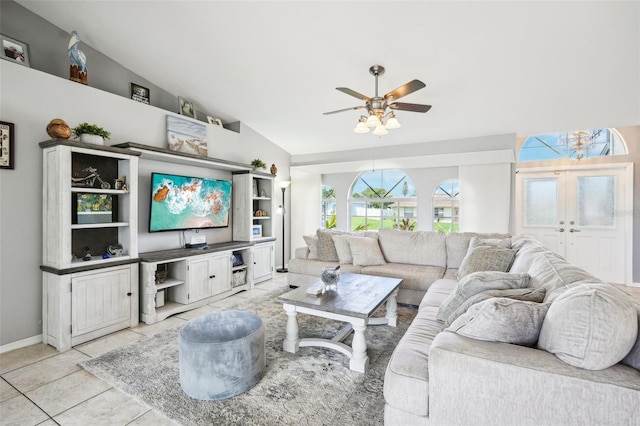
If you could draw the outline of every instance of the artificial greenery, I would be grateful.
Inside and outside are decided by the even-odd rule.
[[[90,134],[100,136],[106,139],[110,139],[111,133],[98,126],[94,124],[89,124],[85,122],[78,125],[72,129],[74,137],[78,137],[82,134]]]
[[[253,167],[258,168],[266,169],[266,165],[262,160],[258,159],[255,159],[250,163]]]

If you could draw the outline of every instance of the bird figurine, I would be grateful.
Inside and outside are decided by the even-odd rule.
[[[80,42],[80,38],[76,30],[74,30],[70,39],[68,47],[69,56],[71,63],[71,80],[80,82],[86,85],[86,75],[87,71],[86,66],[86,57],[84,53],[80,50],[78,46]],[[81,73],[85,73],[83,77]]]

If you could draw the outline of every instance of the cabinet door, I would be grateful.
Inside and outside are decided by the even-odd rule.
[[[71,283],[72,292],[71,296],[72,332],[73,337],[118,324],[122,324],[123,328],[128,326],[130,321],[130,302],[131,293],[130,268],[113,271],[87,274],[72,278]]]
[[[254,262],[253,273],[254,283],[266,280],[272,278],[273,268],[273,244],[267,244],[265,245],[256,245],[253,249],[253,256]]]
[[[210,259],[210,274],[213,278],[211,279],[212,287],[212,295],[216,295],[231,290],[231,259],[229,255],[225,255],[219,256]]]
[[[190,303],[212,296],[212,279],[210,271],[209,261],[208,257],[203,259],[190,260],[188,266],[189,271],[188,274],[188,284],[189,290],[188,303]]]

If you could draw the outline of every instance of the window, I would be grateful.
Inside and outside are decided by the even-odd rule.
[[[336,208],[335,193],[332,187],[327,185],[322,185],[321,218],[320,228],[327,229],[332,229],[336,227]]]
[[[433,225],[432,229],[435,231],[441,231],[446,233],[459,231],[459,184],[458,180],[447,180],[440,183],[435,190],[433,197]]]
[[[409,177],[402,170],[390,169],[364,172],[355,180],[351,190],[349,202],[350,214],[350,224],[351,230],[377,230],[383,228],[393,228],[407,230],[415,230],[417,226],[417,199],[415,191],[415,186]]]
[[[601,156],[622,155],[628,153],[625,142],[619,133],[614,129],[592,129],[567,133],[557,133],[533,135],[526,138],[520,150],[518,157],[519,162],[542,160],[550,160],[567,158],[578,159]]]

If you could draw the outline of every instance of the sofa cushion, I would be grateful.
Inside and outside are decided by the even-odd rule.
[[[510,299],[540,303],[543,301],[545,293],[544,289],[524,288],[516,288],[514,289],[503,289],[487,290],[472,296],[461,304],[444,322],[443,328],[445,328],[451,325],[457,318],[463,314],[472,306],[485,300],[496,297],[501,297]]]
[[[598,283],[587,284],[585,283],[566,290],[553,301],[542,326],[538,347],[554,354],[563,361],[574,366],[591,370],[599,370],[607,368],[619,362],[629,353],[637,338],[638,330],[638,315],[625,293],[611,285]]]
[[[512,240],[512,248],[518,250],[515,256],[509,272],[527,272],[531,266],[536,257],[542,255],[541,253],[548,251],[536,241],[524,239],[516,240]]]
[[[330,262],[318,260],[300,259],[290,259],[288,263],[288,270],[292,273],[305,275],[319,278],[324,267],[334,267],[339,265],[341,266],[340,270],[344,273],[361,273],[362,267],[349,264],[339,264],[339,262]]]
[[[533,302],[516,300],[507,298],[490,298],[472,306],[449,326],[446,331],[451,331],[464,336],[480,340],[499,342],[531,346],[537,342],[544,317],[551,304],[545,304]]]
[[[453,232],[446,234],[446,237],[447,269],[455,269],[459,268],[462,261],[467,254],[470,242],[473,237],[476,237],[484,239],[498,239],[509,238],[511,234],[462,232],[458,233]]]
[[[353,259],[351,251],[348,240],[349,236],[345,234],[337,234],[332,236],[332,237],[337,254],[338,255],[339,263],[344,264],[353,264]]]
[[[390,229],[379,229],[379,237],[380,247],[387,262],[392,263],[398,263],[418,265],[425,265],[446,267],[446,251],[445,242],[446,238],[445,234],[441,232],[425,231],[410,231]]]
[[[353,265],[358,266],[363,266],[382,265],[386,263],[379,246],[378,240],[367,237],[355,237],[351,236],[347,238],[353,259]]]
[[[469,274],[478,271],[499,271],[503,272],[508,271],[515,255],[516,250],[512,249],[495,248],[486,246],[479,246],[469,251],[463,260],[457,272],[458,280]]]
[[[416,304],[420,303],[425,291],[429,288],[431,284],[443,277],[444,271],[444,267],[414,265],[390,263],[385,263],[387,264],[362,267],[362,273],[372,275],[396,278],[402,278],[403,280],[400,286],[400,290],[407,289],[422,291],[422,295]]]
[[[490,271],[479,271],[467,275],[461,279],[456,287],[442,304],[438,310],[437,319],[444,322],[454,313],[456,309],[472,296],[487,290],[500,289],[524,288],[529,286],[529,278],[528,274],[513,274],[504,272]]]
[[[594,283],[602,281],[580,268],[568,262],[558,255],[548,250],[541,253],[535,253],[533,261],[527,272],[531,275],[531,286],[537,288],[544,288],[546,291],[545,302],[551,302],[570,287],[574,283],[581,281],[586,281]]]
[[[621,362],[640,371],[640,304],[633,301],[631,301],[635,308],[637,313],[638,319],[638,336],[634,345],[630,351],[625,358]]]
[[[315,235],[304,235],[303,238],[305,242],[308,249],[308,252],[307,259],[316,260],[318,259],[318,237]]]

